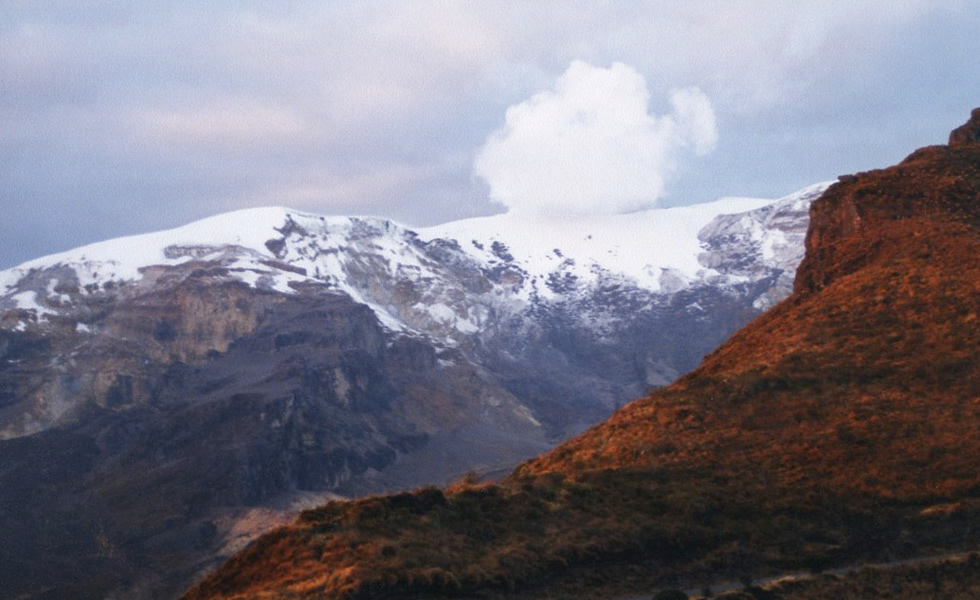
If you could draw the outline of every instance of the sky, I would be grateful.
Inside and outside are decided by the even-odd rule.
[[[310,1],[0,0],[0,268],[102,239],[173,227],[218,213],[273,204],[327,215],[377,215],[415,227],[503,212],[591,215],[699,203],[725,196],[778,197],[839,175],[891,165],[919,146],[940,143],[980,105],[980,14],[973,0],[839,0],[539,1]]]

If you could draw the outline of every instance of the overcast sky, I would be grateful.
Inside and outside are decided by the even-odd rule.
[[[584,214],[703,202],[725,195],[777,197],[818,181],[893,163],[921,145],[940,143],[980,102],[980,13],[974,1],[906,0],[563,2],[174,1],[0,0],[0,268],[92,241],[179,225],[209,215],[246,207],[282,205],[323,214],[375,214],[418,226],[509,210]]]

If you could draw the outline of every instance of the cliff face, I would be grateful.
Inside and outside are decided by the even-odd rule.
[[[636,596],[660,586],[722,580],[971,546],[980,518],[980,260],[980,146],[957,134],[953,146],[920,149],[895,167],[844,178],[813,204],[805,257],[791,297],[745,327],[678,382],[621,408],[608,420],[521,467],[499,485],[460,484],[448,489],[333,503],[307,512],[295,523],[263,537],[189,592],[186,599],[260,598],[270,594],[300,598],[406,598],[442,594],[479,597]]]
[[[875,234],[885,223],[904,222],[909,235],[914,236],[917,219],[928,219],[932,222],[957,223],[976,226],[978,219],[976,206],[980,193],[980,110],[974,110],[969,121],[952,132],[949,145],[929,147],[917,150],[896,166],[845,177],[828,189],[810,208],[810,224],[805,241],[806,255],[799,268],[794,289],[798,292],[817,291],[834,279],[853,271],[873,259]],[[845,251],[843,246],[861,243],[867,246],[863,251]]]
[[[167,274],[173,281],[154,281],[150,291],[112,289],[82,296],[68,284],[60,289],[72,313],[23,330],[0,328],[0,522],[9,535],[0,536],[0,598],[43,593],[48,587],[58,595],[100,598],[112,590],[126,598],[173,597],[202,569],[210,568],[266,525],[310,503],[384,487],[409,487],[482,465],[491,467],[547,448],[539,426],[514,397],[465,360],[458,350],[437,347],[427,340],[403,336],[392,339],[370,308],[338,293],[307,287],[289,295],[254,288],[193,264]]]
[[[980,108],[976,108],[971,113],[971,117],[966,123],[952,131],[950,135],[948,145],[952,147],[976,143],[980,143]]]

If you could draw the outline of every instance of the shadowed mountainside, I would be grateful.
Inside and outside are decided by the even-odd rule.
[[[537,598],[633,594],[659,586],[693,584],[726,576],[749,579],[768,573],[930,553],[975,545],[980,515],[980,253],[980,143],[968,133],[980,130],[980,112],[951,137],[951,145],[918,149],[898,166],[842,178],[812,205],[806,257],[799,270],[793,296],[747,326],[677,383],[621,408],[609,420],[519,468],[499,485],[463,482],[451,487],[334,503],[304,513],[296,523],[268,533],[186,594],[186,600],[229,598],[407,598],[425,595]]]

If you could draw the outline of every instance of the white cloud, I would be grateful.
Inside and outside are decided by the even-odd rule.
[[[606,69],[575,60],[553,87],[507,109],[505,124],[488,138],[475,159],[474,173],[489,184],[491,199],[516,212],[555,214],[589,214],[626,212],[654,205],[661,196],[682,150],[689,149],[700,155],[712,151],[717,141],[714,113],[707,97],[696,87],[672,91],[670,99],[672,113],[658,117],[648,113],[649,94],[644,77],[631,67],[618,62]]]

